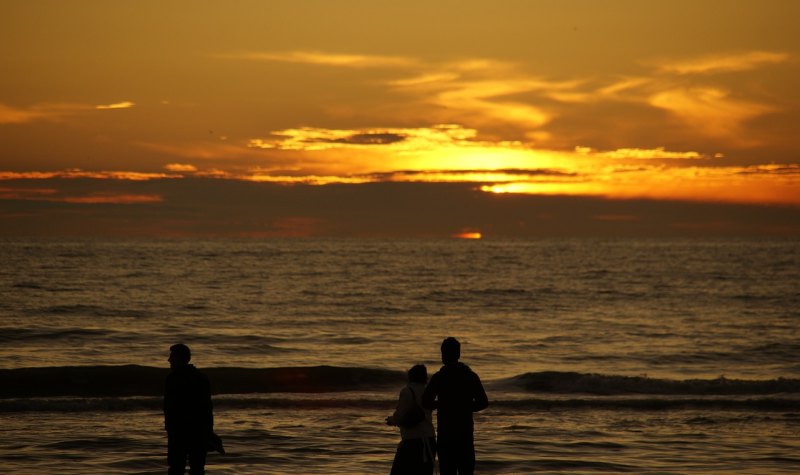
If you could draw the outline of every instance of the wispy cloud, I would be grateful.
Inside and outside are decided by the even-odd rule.
[[[20,188],[0,187],[0,199],[7,200],[22,200],[41,199],[49,197],[58,193],[58,190],[54,188]]]
[[[741,88],[740,83],[730,74],[724,77],[716,74],[752,71],[769,66],[788,62],[792,59],[789,54],[777,52],[754,51],[730,55],[714,55],[695,58],[650,63],[653,69],[638,76],[621,78],[599,88],[588,96],[598,102],[613,101],[644,105],[669,112],[685,124],[684,137],[694,136],[698,139],[711,137],[727,141],[728,145],[749,147],[758,144],[760,140],[746,130],[748,121],[781,109],[784,105],[768,102],[768,96],[758,96]]]
[[[598,151],[588,147],[576,146],[575,151],[577,154],[589,157],[608,159],[669,160],[677,160],[708,159],[708,156],[695,151],[681,152],[671,151],[665,150],[665,147],[658,147],[654,149],[629,148],[625,148],[609,151]],[[715,154],[713,158],[722,158],[722,154]]]
[[[58,119],[68,115],[86,111],[91,109],[89,105],[64,103],[44,103],[26,107],[15,107],[0,103],[0,124],[16,124],[27,123],[40,120]]]
[[[99,105],[95,106],[95,109],[100,110],[127,109],[135,106],[135,103],[130,101],[121,102],[103,105]]]
[[[686,60],[668,61],[663,61],[656,65],[659,72],[685,75],[692,74],[709,74],[744,71],[751,70],[766,65],[782,63],[787,61],[792,57],[787,53],[763,51],[751,51],[735,54],[703,56],[703,57]]]
[[[0,200],[39,201],[78,204],[142,204],[159,203],[163,201],[163,197],[158,194],[140,194],[120,192],[92,192],[85,194],[76,194],[59,190],[55,188],[32,188],[22,187],[16,188],[0,187]]]
[[[34,171],[30,172],[22,172],[0,171],[0,180],[37,180],[57,178],[75,179],[80,178],[105,179],[136,181],[142,181],[166,178],[173,178],[176,176],[172,174],[125,171],[86,171],[78,169],[69,169],[65,170],[41,172]]]
[[[659,92],[651,96],[649,100],[651,105],[671,112],[685,121],[697,130],[709,135],[725,137],[736,143],[745,143],[750,141],[741,130],[745,121],[775,110],[773,106],[734,98],[729,91],[712,87],[694,87],[672,89]]]
[[[51,198],[50,201],[56,201],[77,204],[146,204],[159,203],[163,201],[162,195],[154,194],[126,194],[104,193],[98,193],[82,196],[67,196],[59,198]]]
[[[477,131],[457,125],[442,124],[427,128],[375,128],[353,129],[331,129],[307,127],[274,131],[271,135],[275,138],[250,140],[248,147],[266,149],[317,151],[342,148],[360,148],[382,146],[392,146],[397,149],[410,150],[426,150],[443,145],[467,141],[476,137]]]
[[[165,170],[172,172],[181,172],[192,173],[198,171],[198,169],[196,166],[189,164],[171,163],[164,166]]]
[[[412,58],[396,56],[357,54],[344,54],[314,51],[290,51],[288,52],[249,52],[220,55],[220,57],[228,59],[255,61],[284,62],[314,65],[355,68],[404,68],[418,66],[419,62]]]
[[[104,110],[129,108],[134,106],[133,102],[127,101],[113,104],[92,106],[88,104],[68,103],[44,103],[36,104],[26,107],[18,107],[0,103],[0,125],[5,124],[19,124],[28,123],[41,120],[57,120],[68,116],[95,110]]]
[[[776,110],[776,105],[764,103],[764,98],[746,94],[736,89],[736,82],[713,74],[747,71],[787,62],[792,58],[787,52],[755,51],[649,62],[641,74],[624,77],[596,77],[550,78],[533,75],[520,63],[479,58],[437,63],[410,57],[360,54],[344,54],[316,51],[234,53],[225,57],[256,61],[276,61],[344,68],[390,67],[396,69],[399,77],[383,81],[387,91],[396,95],[394,106],[383,105],[401,113],[392,115],[406,122],[418,122],[421,115],[438,122],[462,123],[488,134],[518,138],[524,137],[540,146],[555,144],[564,145],[563,137],[554,136],[550,126],[563,117],[581,117],[583,108],[622,103],[668,111],[685,124],[684,135],[697,135],[698,140],[711,136],[744,146],[753,145],[754,139],[746,138],[746,121]],[[380,136],[362,137],[383,144]],[[582,131],[580,135],[591,135],[593,131]],[[325,149],[321,141],[315,146]],[[664,123],[665,128],[673,124]]]
[[[4,104],[0,104],[0,124],[16,124],[29,122],[47,117],[47,115],[44,111],[32,109],[25,109],[13,107]]]
[[[245,146],[230,142],[225,142],[195,141],[193,142],[162,143],[156,142],[135,142],[136,146],[152,151],[158,152],[182,159],[191,160],[223,160],[228,161],[235,158],[259,158],[263,156]]]
[[[588,170],[577,179],[548,182],[521,180],[485,185],[480,188],[486,192],[503,194],[508,193],[546,195],[597,196],[613,199],[647,199],[704,202],[746,203],[800,205],[800,165],[784,165],[772,167],[757,166],[749,167],[668,167],[661,165],[643,165],[638,167],[620,166],[599,167],[593,170]]]
[[[581,81],[556,81],[532,77],[521,72],[517,64],[485,60],[468,60],[440,65],[429,65],[425,70],[414,76],[392,80],[387,83],[394,91],[413,96],[417,96],[422,103],[435,106],[449,114],[452,120],[474,124],[511,124],[529,131],[541,128],[553,119],[553,112],[529,100],[511,99],[528,93],[544,99],[566,102],[584,101],[578,87]]]

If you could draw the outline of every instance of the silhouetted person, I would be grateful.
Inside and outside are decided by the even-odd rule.
[[[209,379],[189,362],[192,354],[186,345],[177,344],[171,347],[169,359],[171,370],[166,380],[164,399],[165,428],[168,436],[168,455],[169,475],[183,475],[188,460],[191,475],[201,475],[205,473],[205,465],[209,441],[213,436],[213,411]]]
[[[473,433],[473,412],[478,412],[488,407],[488,399],[479,377],[466,365],[458,361],[460,357],[460,344],[454,337],[448,337],[442,342],[441,349],[443,367],[431,377],[422,399],[423,407],[430,409],[437,409],[437,428],[438,432],[437,447],[441,475],[472,475],[475,469],[475,455]]]
[[[400,392],[397,408],[392,415],[386,418],[386,424],[400,426],[401,441],[397,448],[390,475],[429,475],[433,474],[436,449],[435,433],[431,418],[431,411],[423,408],[421,404],[422,397],[427,381],[427,368],[423,365],[414,365],[407,373],[409,382]],[[421,420],[414,417],[414,413],[421,414]]]

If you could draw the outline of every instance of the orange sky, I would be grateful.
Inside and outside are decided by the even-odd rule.
[[[367,185],[405,186],[410,190],[467,190],[466,200],[523,195],[530,198],[575,198],[574,207],[598,202],[612,208],[630,202],[756,207],[781,210],[770,224],[753,224],[751,212],[732,213],[722,228],[770,234],[800,234],[800,89],[800,36],[795,32],[800,3],[780,0],[740,1],[455,0],[390,2],[349,0],[120,2],[3,0],[0,5],[0,223],[6,234],[61,234],[78,221],[87,233],[123,235],[138,227],[145,235],[212,234],[215,221],[224,235],[232,223],[203,213],[203,195],[211,187],[260,187],[264,196],[293,187],[314,187],[300,208],[267,214],[235,235],[399,234],[396,227],[371,218],[343,228],[343,218],[328,211],[340,188],[363,194]],[[410,235],[490,234],[478,225],[485,217],[478,212],[452,222],[450,231],[414,221],[415,210],[426,205],[423,191],[394,212],[407,217]],[[646,222],[665,209],[655,207],[618,219],[592,219],[576,233],[592,235],[592,227]],[[677,216],[660,215],[658,220],[674,230],[696,229]],[[223,199],[231,220],[250,204]],[[711,230],[714,213],[709,211],[694,224]],[[519,217],[510,213],[506,229],[519,229]],[[120,221],[110,220],[98,207],[111,207]],[[541,218],[533,199],[527,222]],[[196,200],[177,192],[178,187],[195,190]],[[46,218],[59,225],[32,225]],[[356,200],[351,214],[365,212]],[[482,211],[496,217],[500,208]],[[187,201],[178,208],[177,194]]]

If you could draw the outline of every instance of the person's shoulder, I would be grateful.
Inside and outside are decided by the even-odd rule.
[[[462,362],[459,362],[455,365],[453,365],[452,371],[459,374],[469,374],[467,375],[475,374],[473,370],[470,367],[470,366]]]
[[[429,386],[437,384],[443,377],[442,368],[438,371],[433,374],[429,379],[427,385]]]
[[[471,377],[475,379],[480,380],[480,378],[478,374],[468,366],[465,365],[467,371],[470,376]]]
[[[205,372],[201,370],[194,365],[193,364],[189,364],[186,368],[186,373],[198,378],[205,378],[207,379]]]
[[[201,384],[205,387],[210,387],[210,380],[206,373],[198,370],[196,372],[196,376],[195,376],[200,383]]]
[[[463,363],[459,363],[460,365],[460,372],[462,376],[474,382],[480,383],[480,378],[477,373],[473,370],[467,365]]]

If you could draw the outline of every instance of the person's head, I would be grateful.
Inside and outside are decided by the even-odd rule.
[[[444,339],[441,345],[441,351],[442,361],[444,364],[455,363],[459,361],[460,355],[460,344],[456,338],[452,337],[449,337]]]
[[[426,384],[428,379],[427,370],[425,365],[421,364],[417,364],[410,368],[407,373],[409,382],[416,382]]]
[[[187,365],[191,359],[191,352],[188,346],[181,344],[175,344],[170,347],[170,355],[168,359],[171,367],[177,367]]]

